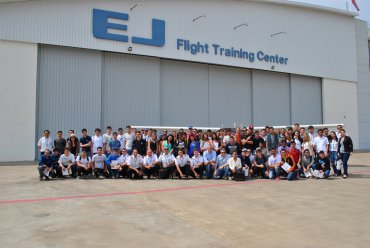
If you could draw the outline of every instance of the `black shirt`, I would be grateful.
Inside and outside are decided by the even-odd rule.
[[[231,154],[235,151],[239,154],[239,150],[240,150],[238,143],[234,142],[236,143],[234,145],[230,143],[229,142],[226,146],[226,153]]]
[[[247,156],[245,157],[241,156],[240,159],[241,159],[242,167],[244,167],[248,166],[250,169],[251,165],[251,162],[249,157]]]
[[[255,142],[255,138],[254,134],[250,134],[252,135],[245,135],[242,136],[242,140],[247,140],[249,136],[250,136],[249,142],[250,141],[254,142],[251,144],[245,143],[247,144],[243,145],[243,148],[254,150],[254,146],[256,141]]]
[[[80,139],[80,143],[81,145],[85,145],[89,143],[92,140],[90,136],[85,136],[87,137],[81,137]],[[82,151],[90,151],[90,148],[88,147],[84,147],[83,146]]]
[[[147,155],[146,154],[146,141],[143,139],[135,139],[133,142],[132,150],[137,149],[139,154],[143,156]]]
[[[66,146],[67,141],[63,138],[59,139],[54,140],[54,146],[57,150],[58,148],[59,153],[63,153]]]

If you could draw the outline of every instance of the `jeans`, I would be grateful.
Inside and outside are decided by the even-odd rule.
[[[279,167],[271,168],[269,174],[269,179],[274,179],[280,176],[280,172],[281,170],[280,166],[277,166]]]
[[[350,153],[340,153],[340,156],[342,160],[343,164],[344,175],[348,176],[348,161],[350,157]]]
[[[207,178],[210,179],[214,178],[214,166],[210,164],[209,163],[206,167],[206,170]]]
[[[220,178],[225,177],[226,179],[229,175],[229,167],[227,166],[222,169],[217,169],[217,174]]]
[[[114,178],[119,178],[120,174],[118,169],[111,169],[111,174],[113,177]]]
[[[296,171],[293,171],[289,173],[287,177],[287,180],[290,181],[297,179],[297,175]]]
[[[335,151],[330,151],[330,160],[335,174],[338,175],[342,173],[338,172],[337,167],[336,169],[337,159],[337,152]]]

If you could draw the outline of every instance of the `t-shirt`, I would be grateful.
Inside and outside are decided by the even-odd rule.
[[[93,153],[97,153],[97,149],[98,147],[102,147],[103,149],[103,136],[99,135],[101,136],[97,136],[95,134],[92,138],[93,148]]]
[[[226,146],[226,151],[228,154],[232,154],[233,152],[237,152],[238,154],[239,150],[239,146],[238,143],[235,142],[235,144],[228,143]]]
[[[94,164],[95,168],[100,169],[104,169],[104,164],[106,160],[106,158],[105,154],[103,154],[100,156],[97,154],[96,154],[92,157],[92,161]]]
[[[54,142],[54,147],[61,153],[63,153],[66,146],[67,141],[63,138],[59,139],[55,139]]]
[[[161,156],[160,154],[159,160],[162,164],[163,168],[165,168],[169,167],[169,165],[175,161],[175,159],[174,155],[170,154],[167,155],[163,154]]]
[[[76,160],[76,162],[80,162],[82,165],[86,166],[91,162],[91,158],[87,156],[84,158],[83,158],[80,156],[78,156]]]
[[[131,156],[130,157],[128,162],[128,166],[129,165],[132,167],[138,169],[136,168],[140,168],[144,161],[143,162],[142,156],[138,155],[136,157],[133,155]]]
[[[64,154],[60,156],[58,163],[61,164],[66,167],[75,162],[75,158],[73,154],[69,154],[69,156],[67,156]]]
[[[274,158],[274,156],[270,156],[268,160],[268,165],[270,166],[281,162],[281,157],[278,155],[277,154]]]
[[[132,150],[132,145],[135,138],[135,134],[134,133],[128,134],[130,133],[125,133],[123,136],[123,143],[125,144],[125,148],[128,150]]]
[[[308,166],[309,165],[313,163],[313,157],[311,156],[310,155],[307,159],[306,156],[303,156],[301,160],[300,165],[306,169]]]
[[[121,151],[124,147],[125,149],[124,142],[124,134],[120,135],[118,135],[117,138],[118,142],[119,140],[121,145],[120,144],[120,149]]]
[[[337,152],[338,148],[338,142],[334,139],[332,139],[330,143],[330,151],[335,152]]]
[[[319,153],[320,151],[324,151],[325,153],[327,152],[326,145],[329,145],[329,143],[328,139],[324,136],[320,137],[321,136],[316,136],[318,137],[314,138],[314,143],[313,143],[315,146],[316,152]]]
[[[92,140],[90,136],[85,136],[87,137],[81,137],[80,140],[80,144],[85,145],[92,141]],[[82,151],[90,152],[90,147],[84,147],[83,146]]]

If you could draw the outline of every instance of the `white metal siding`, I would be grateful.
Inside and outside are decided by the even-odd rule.
[[[50,46],[41,46],[40,57],[40,64],[38,92],[38,133],[40,134],[44,129],[48,129],[52,132],[52,136],[55,137],[57,131],[62,129],[65,133],[70,129],[75,129],[77,135],[80,135],[81,129],[86,127],[91,132],[97,127],[101,127],[101,57],[102,53],[97,51]]]
[[[318,124],[322,123],[322,88],[321,79],[317,78],[301,76],[293,75],[291,77],[291,99],[292,123],[311,124]]]
[[[289,79],[289,75],[287,74],[259,71],[253,70],[253,115],[254,125],[258,126],[273,125],[285,125],[291,121],[290,110],[290,100]]]
[[[243,125],[245,126],[252,123],[251,94],[252,96],[251,87],[251,83],[250,70],[244,69],[232,68],[220,66],[209,66],[209,106],[210,126],[220,126],[231,127]]]
[[[103,86],[103,126],[111,125],[115,129],[129,125],[151,125],[153,126],[160,125],[160,60],[155,58],[109,53],[104,53]]]

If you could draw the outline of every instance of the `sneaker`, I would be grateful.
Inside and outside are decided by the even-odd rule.
[[[343,175],[343,178],[346,179],[347,177],[347,175]]]
[[[77,176],[77,179],[81,179],[81,176]]]

